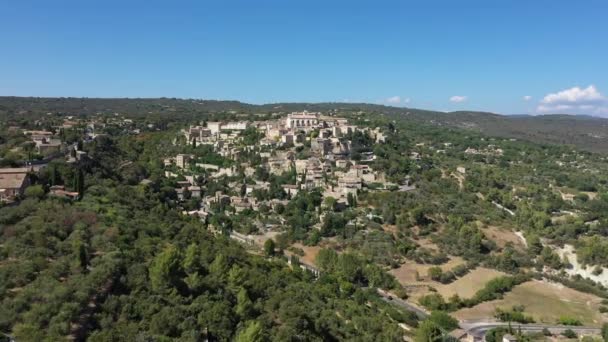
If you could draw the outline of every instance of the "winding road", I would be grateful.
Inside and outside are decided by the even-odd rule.
[[[421,319],[425,318],[430,315],[426,310],[405,301],[397,297],[393,294],[387,291],[377,288],[377,292],[383,300],[387,302],[398,306],[406,310],[414,312]]]
[[[515,330],[520,330],[524,332],[541,332],[546,328],[553,334],[560,334],[566,330],[570,329],[580,335],[597,335],[601,334],[601,329],[596,327],[580,326],[553,325],[549,324],[527,324],[511,323],[511,327]],[[478,338],[483,338],[488,330],[500,327],[508,327],[510,323],[504,322],[497,322],[489,321],[461,321],[459,324],[460,328],[464,330],[469,334]],[[377,292],[384,301],[400,307],[403,309],[414,312],[421,319],[428,317],[429,313],[424,309],[401,299],[389,292],[378,288]]]
[[[524,332],[541,332],[545,329],[547,329],[553,334],[559,334],[568,329],[570,329],[580,335],[596,335],[601,334],[601,329],[595,327],[579,326],[552,325],[548,324],[525,324],[511,323],[511,327],[515,330],[520,330]],[[477,337],[483,337],[488,330],[500,327],[508,327],[509,323],[503,322],[486,322],[482,321],[476,322],[468,322],[460,322],[460,327],[468,333]]]

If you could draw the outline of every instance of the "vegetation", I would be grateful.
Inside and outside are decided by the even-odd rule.
[[[311,142],[271,149],[260,144],[265,135],[253,127],[239,133],[237,147],[249,146],[233,157],[218,153],[212,146],[188,141],[176,132],[190,124],[216,120],[266,120],[285,114],[273,106],[256,106],[233,102],[167,99],[44,99],[0,98],[0,167],[17,167],[33,162],[46,163],[19,129],[49,129],[86,155],[66,161],[57,157],[40,172],[30,174],[32,184],[15,204],[0,208],[0,331],[9,332],[20,340],[61,340],[68,338],[99,340],[200,340],[206,337],[219,340],[401,340],[404,332],[396,323],[417,327],[415,340],[436,341],[457,325],[448,313],[498,299],[518,285],[535,278],[554,281],[608,299],[606,287],[579,276],[566,276],[571,262],[563,257],[561,248],[572,247],[580,264],[592,267],[597,277],[608,264],[608,164],[604,156],[561,145],[547,145],[509,139],[572,143],[591,150],[605,150],[575,132],[552,137],[538,125],[548,122],[561,133],[572,121],[567,118],[505,118],[479,113],[446,114],[359,104],[281,104],[281,110],[323,110],[327,115],[344,117],[361,128],[340,138],[351,142],[351,159],[385,175],[339,200],[325,194],[338,184],[338,178],[327,171],[323,176],[328,188],[299,189],[297,194],[285,191],[302,179],[293,167],[280,174],[267,168],[268,156],[286,152],[299,159],[311,156]],[[473,296],[445,298],[431,291],[418,301],[433,313],[419,325],[415,317],[378,299],[373,288],[384,288],[407,298],[407,290],[387,271],[415,263],[429,268],[421,273],[442,286],[457,281],[479,266],[508,274],[490,281]],[[219,200],[208,205],[205,219],[181,214],[203,209],[200,198],[178,185],[192,175],[203,199],[218,193],[236,199],[248,195],[262,206],[241,210],[232,202]],[[275,231],[258,252],[248,250],[227,238],[229,233],[262,234],[270,227]],[[499,320],[522,323],[533,322],[532,316],[518,306],[494,312]],[[88,139],[89,128],[82,124],[60,129],[68,114],[102,124],[95,137]],[[311,261],[309,250],[315,248],[319,278],[299,267],[287,267],[284,250],[293,252],[292,266]],[[190,174],[173,164],[165,166],[162,159],[179,154],[192,154]],[[75,200],[51,195],[53,185],[80,194]],[[232,175],[212,178],[209,165],[230,170]],[[602,125],[583,119],[574,131]],[[561,317],[558,324],[580,325],[575,317]],[[384,143],[377,142],[369,132],[377,128],[384,135]],[[488,340],[500,340],[504,331],[497,329],[488,334]],[[476,130],[454,128],[470,121],[478,122]],[[496,227],[516,238],[494,237]],[[525,245],[513,232],[524,235]],[[457,266],[443,265],[457,259]],[[506,132],[495,132],[499,124]],[[344,172],[331,164],[332,171]]]
[[[441,310],[454,311],[464,307],[472,307],[483,302],[501,298],[503,294],[509,291],[515,286],[524,282],[530,279],[530,276],[525,274],[519,274],[515,276],[504,276],[493,279],[486,283],[484,287],[478,291],[476,293],[472,298],[464,299],[457,297],[450,298],[450,299],[447,303],[440,294],[435,293],[424,296],[419,299],[419,303],[430,310]]]
[[[153,176],[159,172],[155,167],[156,139],[150,139],[141,143],[125,137],[118,139],[103,139],[86,146],[91,158],[72,168],[60,163],[49,169],[59,181],[69,180],[76,170],[82,170],[84,195],[80,201],[69,202],[40,194],[40,187],[32,187],[26,199],[17,205],[0,209],[1,262],[0,273],[0,331],[11,331],[17,340],[61,340],[69,336],[97,341],[124,339],[197,339],[205,336],[221,340],[285,340],[297,336],[307,339],[326,339],[401,340],[402,333],[395,323],[411,319],[395,313],[374,295],[356,285],[363,282],[390,287],[395,282],[376,266],[365,264],[354,256],[344,255],[337,259],[328,258],[327,274],[317,281],[307,272],[288,268],[282,261],[268,261],[247,253],[241,246],[222,237],[213,237],[201,222],[181,215],[172,194],[166,190],[168,180]],[[118,167],[129,157],[132,162],[145,168],[143,174],[150,175],[151,183],[131,185],[132,170]],[[48,184],[49,174],[42,173],[39,184]]]

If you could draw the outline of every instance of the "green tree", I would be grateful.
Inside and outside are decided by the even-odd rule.
[[[577,334],[571,329],[567,329],[561,334],[564,336],[571,339],[577,338]]]
[[[317,255],[315,261],[316,265],[323,271],[326,272],[333,271],[337,262],[338,258],[338,254],[332,249],[321,249]]]
[[[49,174],[49,183],[51,186],[58,185],[60,182],[60,178],[57,169],[56,165],[52,165],[48,168],[50,169]]]
[[[266,256],[273,256],[275,253],[275,243],[273,239],[269,239],[265,241],[264,246],[264,251]]]
[[[441,268],[437,266],[432,266],[434,267],[430,267],[427,272],[429,277],[433,280],[438,281],[440,280],[443,273],[442,269]]]
[[[535,255],[536,255],[540,254],[543,249],[543,246],[541,241],[538,235],[534,234],[532,234],[527,237],[528,249]]]
[[[433,311],[428,318],[430,320],[446,331],[450,331],[458,328],[458,321],[452,317],[447,313],[443,311]]]
[[[237,303],[235,308],[235,312],[244,320],[250,317],[252,313],[253,309],[253,303],[249,297],[247,292],[245,288],[241,288],[237,295]]]
[[[442,341],[442,332],[440,328],[437,324],[430,320],[425,320],[420,324],[416,330],[416,332],[414,340],[417,342],[437,342]]]
[[[24,193],[27,198],[33,198],[40,199],[44,197],[45,193],[44,188],[40,185],[34,185],[27,187]]]
[[[245,328],[238,332],[235,338],[235,342],[260,342],[265,341],[262,325],[259,321],[249,321],[245,323]]]
[[[75,172],[73,182],[73,187],[74,191],[78,192],[81,197],[84,193],[84,185],[85,179],[84,173],[82,169],[78,168],[77,172]]]
[[[607,342],[608,342],[608,323],[604,323],[602,326],[601,331],[601,335],[604,341]]]
[[[183,262],[183,266],[184,270],[188,273],[192,273],[197,271],[200,267],[200,255],[198,246],[196,243],[192,243],[187,247],[184,258]]]
[[[78,250],[80,267],[84,271],[86,270],[88,265],[89,265],[89,257],[87,249],[84,243],[80,243],[79,246]]]
[[[329,196],[325,198],[323,203],[325,208],[329,211],[335,211],[337,200],[333,197]]]
[[[177,248],[173,245],[168,245],[163,251],[154,258],[149,269],[149,274],[152,287],[155,291],[163,291],[175,285],[180,269],[180,254]]]

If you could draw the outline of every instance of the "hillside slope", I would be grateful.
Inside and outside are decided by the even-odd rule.
[[[203,113],[231,111],[249,113],[289,112],[306,110],[311,111],[358,111],[384,114],[397,120],[411,120],[420,123],[474,130],[487,135],[521,139],[540,143],[572,145],[584,150],[601,153],[608,153],[608,119],[585,116],[561,115],[526,116],[507,116],[484,112],[461,111],[448,113],[410,108],[404,108],[362,103],[281,103],[256,105],[233,101],[162,98],[149,99],[71,98],[0,97],[0,121],[7,121],[11,119],[26,119],[30,116],[51,112],[69,115],[89,115],[99,113],[113,113],[117,112],[134,116],[146,116],[151,114],[165,116],[186,116],[194,118]]]

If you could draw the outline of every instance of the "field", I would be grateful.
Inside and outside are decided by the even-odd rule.
[[[299,243],[296,243],[291,246],[301,249],[304,251],[304,255],[300,257],[301,261],[308,264],[313,265],[315,264],[315,260],[318,253],[322,248],[323,247],[315,246],[306,246]]]
[[[248,235],[249,238],[253,239],[256,244],[256,245],[263,246],[267,239],[276,239],[276,236],[280,233],[272,231],[268,231],[263,234],[259,235]]]
[[[412,261],[407,262],[396,269],[391,270],[390,273],[394,275],[400,283],[404,285],[421,284],[428,284],[434,286],[435,282],[428,279],[427,273],[429,268],[436,266],[441,267],[443,271],[447,271],[466,262],[461,257],[451,257],[449,261],[441,265],[420,264]],[[416,279],[416,273],[417,271],[420,279]]]
[[[452,315],[458,319],[471,320],[493,317],[496,308],[508,309],[515,305],[524,305],[526,314],[531,315],[538,323],[555,323],[562,315],[579,319],[586,325],[600,325],[603,321],[608,321],[608,317],[598,312],[601,300],[599,297],[574,290],[558,284],[533,280],[517,286],[510,292],[505,295],[503,299],[482,303],[472,308],[468,308],[457,311]]]
[[[523,241],[511,230],[504,228],[493,226],[488,226],[481,229],[487,238],[494,241],[500,248],[503,248],[509,243],[513,244],[514,248],[523,249],[525,248]]]
[[[479,290],[483,288],[487,282],[505,274],[499,271],[482,267],[478,267],[464,276],[449,284],[439,284],[434,286],[443,297],[447,299],[456,294],[462,298],[471,298]]]
[[[495,270],[482,267],[478,267],[468,273],[462,277],[449,284],[445,284],[429,279],[427,273],[428,269],[436,265],[422,264],[408,262],[400,267],[389,271],[400,283],[408,288],[408,293],[412,301],[416,302],[422,296],[430,293],[430,287],[436,289],[443,297],[447,299],[457,293],[462,298],[467,298],[471,297],[479,290],[484,287],[488,281],[505,274]],[[461,257],[451,257],[449,261],[441,265],[437,265],[444,271],[448,271],[457,266],[466,263]]]

